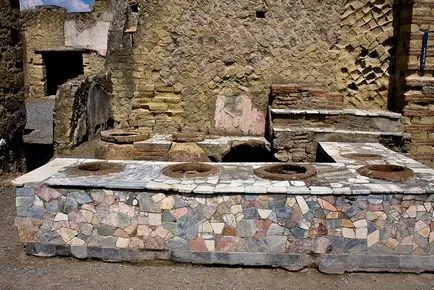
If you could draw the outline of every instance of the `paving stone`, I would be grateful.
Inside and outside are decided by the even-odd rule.
[[[224,225],[226,224],[222,223],[211,223],[211,226],[215,234],[221,234],[223,231]]]
[[[285,228],[275,223],[272,223],[269,227],[267,233],[269,236],[273,236],[275,235],[279,236],[283,235]]]
[[[32,196],[24,196],[22,197],[17,197],[16,200],[16,207],[30,207],[32,206],[34,201],[34,197]]]
[[[82,204],[91,203],[92,201],[92,200],[89,196],[85,191],[73,191],[68,194],[68,198],[69,197],[75,200],[78,204]]]
[[[161,225],[162,221],[161,218],[161,214],[151,213],[150,212],[148,216],[149,222],[148,220],[150,226],[151,225]]]
[[[65,213],[69,213],[74,211],[78,209],[78,205],[77,201],[73,198],[69,196],[67,196],[67,197],[64,204],[63,210]]]
[[[57,232],[63,240],[67,243],[71,241],[78,233],[77,231],[71,229],[65,228],[61,228],[57,230]]]
[[[258,219],[258,212],[256,208],[246,208],[243,210],[244,218],[247,219]]]
[[[60,193],[56,190],[45,186],[41,186],[41,187],[37,189],[36,194],[45,201],[48,202],[49,202],[56,199],[60,196]]]
[[[279,207],[275,209],[275,211],[277,218],[280,218],[287,219],[291,217],[291,210],[287,207]]]
[[[252,237],[255,235],[257,228],[254,220],[242,220],[238,223],[237,232],[237,236],[242,237]]]
[[[112,225],[104,224],[103,224],[99,226],[97,231],[99,235],[104,236],[112,236],[116,230],[116,227]]]
[[[148,212],[152,213],[156,213],[160,212],[160,210],[159,205],[158,207],[147,193],[140,193],[137,195],[137,199],[139,202],[139,207],[140,211]]]
[[[265,209],[257,209],[259,215],[261,219],[267,219],[270,215],[272,211],[273,210]]]

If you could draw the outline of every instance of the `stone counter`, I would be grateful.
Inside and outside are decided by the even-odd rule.
[[[381,181],[361,177],[353,170],[361,164],[329,163],[315,165],[319,172],[317,179],[301,181],[270,181],[254,176],[251,169],[261,164],[215,164],[219,169],[219,176],[199,179],[171,179],[160,175],[160,169],[168,163],[120,161],[125,167],[125,171],[107,176],[81,177],[68,176],[64,167],[85,161],[73,159],[56,160],[50,164],[16,180],[17,190],[17,217],[15,223],[18,228],[19,239],[26,247],[28,253],[41,256],[70,255],[80,258],[97,258],[113,261],[138,261],[158,259],[207,264],[278,266],[293,270],[316,266],[326,273],[342,273],[346,271],[389,271],[418,272],[434,270],[434,207],[433,171],[417,163],[409,164],[416,172],[417,178],[405,184]],[[331,147],[324,146],[329,152]],[[338,188],[349,188],[342,191]]]

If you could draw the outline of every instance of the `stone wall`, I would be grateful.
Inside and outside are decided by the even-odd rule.
[[[389,80],[391,73],[393,75],[391,59],[394,42],[394,29],[393,24],[394,16],[393,9],[399,8],[393,6],[393,0],[377,1],[368,1],[348,0],[346,3],[341,15],[340,28],[340,36],[336,46],[339,51],[339,56],[336,65],[336,81],[339,92],[344,95],[345,101],[347,107],[355,107],[361,109],[378,109],[387,110],[389,90]]]
[[[25,50],[25,65],[26,75],[25,79],[26,89],[26,97],[45,97],[45,75],[42,55],[34,52],[36,50],[52,49],[55,48],[63,47],[65,43],[64,30],[64,23],[66,14],[66,10],[59,7],[45,6],[32,10],[28,10],[24,12],[23,17],[25,21],[24,24]]]
[[[104,57],[103,57],[97,53],[92,51],[87,51],[89,52],[83,53],[83,66],[84,76],[92,76],[102,72],[104,69],[105,65],[105,61]]]
[[[24,167],[22,160],[23,156],[22,145],[22,137],[26,119],[23,88],[24,86],[22,41],[21,30],[21,23],[18,0],[1,0],[0,3],[0,72],[0,174],[6,171],[18,169],[23,171]]]
[[[284,3],[277,1],[264,2],[253,0],[237,2],[232,1],[194,2],[180,0],[141,2],[137,32],[127,36],[134,47],[126,56],[112,59],[112,64],[115,90],[120,92],[115,101],[115,120],[118,126],[148,126],[157,132],[190,131],[231,134],[262,134],[265,127],[265,114],[270,84],[306,81],[315,83],[326,88],[337,89],[345,96],[345,104],[350,107],[369,107],[386,109],[387,101],[391,40],[393,33],[393,17],[391,0],[380,3],[369,1],[366,5],[359,1],[295,1]],[[162,89],[151,96],[147,90],[151,86]],[[241,123],[255,124],[250,128],[243,128],[237,124]],[[129,19],[124,19],[124,28],[128,28]]]
[[[105,57],[107,46],[108,31],[111,19],[111,12],[106,9],[107,5],[107,1],[97,1],[95,11],[88,13],[74,13],[68,14],[65,9],[59,7],[49,6],[44,6],[24,12],[25,25],[24,29],[26,52],[26,96],[39,98],[46,96],[46,74],[43,56],[41,53],[35,53],[35,50],[46,52],[68,50],[68,48],[83,49],[83,64],[85,76],[90,76],[100,72],[104,69]]]
[[[405,33],[404,43],[407,53],[403,59],[406,63],[402,65],[406,68],[401,75],[400,81],[403,87],[399,95],[400,99],[397,107],[403,109],[403,114],[407,132],[411,133],[413,140],[411,150],[411,156],[415,159],[434,168],[434,58],[434,44],[433,40],[434,26],[434,4],[430,1],[415,0],[404,12],[409,16],[411,22],[403,26],[403,33]],[[425,68],[421,68],[420,64],[420,60],[422,56],[422,40],[424,32],[428,32],[428,43],[426,53],[426,59]]]
[[[112,87],[109,74],[104,73],[90,77],[82,76],[72,80],[59,87],[56,95],[54,123],[54,143],[56,152],[65,152],[86,141],[92,140],[99,131],[110,127],[112,122],[111,120],[112,116],[111,104],[112,94]]]
[[[89,49],[97,51],[100,55],[104,56],[106,55],[107,47],[108,33],[111,19],[111,15],[108,11],[104,14],[101,12],[87,13],[80,13],[68,14],[65,21],[64,27],[65,41],[64,46],[77,47]]]
[[[339,273],[362,270],[375,271],[433,271],[433,195],[414,196],[399,194],[338,196],[330,195],[242,194],[188,195],[154,192],[135,192],[101,189],[85,190],[77,188],[52,188],[42,185],[37,187],[17,188],[17,217],[14,224],[18,227],[19,240],[27,246],[28,253],[41,256],[72,255],[78,258],[97,258],[114,261],[137,261],[153,259],[171,259],[176,261],[209,264],[233,264],[279,266],[294,270],[315,265],[324,272]]]

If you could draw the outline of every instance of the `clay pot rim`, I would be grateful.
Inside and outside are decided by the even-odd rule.
[[[206,135],[205,134],[195,133],[174,133],[173,135],[172,133],[171,139],[173,142],[184,143],[196,143],[204,141],[206,139]]]
[[[389,181],[406,181],[411,179],[415,177],[414,171],[409,168],[400,165],[386,164],[372,164],[366,165],[361,167],[356,170],[361,175],[371,178],[384,180]]]
[[[377,160],[381,160],[385,158],[385,156],[383,155],[372,153],[349,153],[345,154],[341,154],[341,156],[350,159],[362,161]]]
[[[307,178],[311,177],[317,174],[317,170],[315,166],[310,164],[282,163],[284,164],[276,164],[263,166],[256,169],[254,169],[254,173],[259,176],[265,179],[274,180],[303,180]],[[305,169],[305,171],[301,173],[289,174],[276,173],[271,171],[275,171],[284,166],[296,167]]]
[[[100,139],[103,141],[118,144],[131,144],[135,142],[143,141],[149,138],[149,133],[144,132],[137,130],[131,129],[112,129],[114,130],[110,130],[102,131],[100,134]]]
[[[92,161],[90,162],[86,162],[71,166],[66,168],[65,172],[69,175],[78,176],[96,176],[107,175],[113,173],[118,173],[124,170],[125,166],[119,163],[104,161]]]
[[[166,176],[177,179],[182,178],[195,178],[206,177],[210,176],[217,175],[219,171],[217,167],[209,164],[198,162],[187,162],[183,163],[179,163],[167,166],[162,169],[161,173]],[[181,172],[184,170],[195,172],[190,174]]]

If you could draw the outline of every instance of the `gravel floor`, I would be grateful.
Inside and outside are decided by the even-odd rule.
[[[38,99],[26,99],[27,121],[26,125],[26,129],[35,130],[30,134],[24,137],[26,143],[47,144],[53,144],[53,113],[55,102],[54,96],[51,97],[46,97]]]
[[[2,199],[0,203],[0,289],[208,289],[347,289],[434,289],[434,274],[388,274],[354,273],[342,275],[326,275],[312,269],[296,272],[290,272],[279,269],[192,266],[184,264],[158,263],[130,264],[126,263],[107,263],[95,260],[79,260],[71,258],[42,258],[27,256],[16,240],[16,232],[13,225],[15,212],[14,205],[14,188],[8,185],[13,176],[0,176],[0,195]]]

